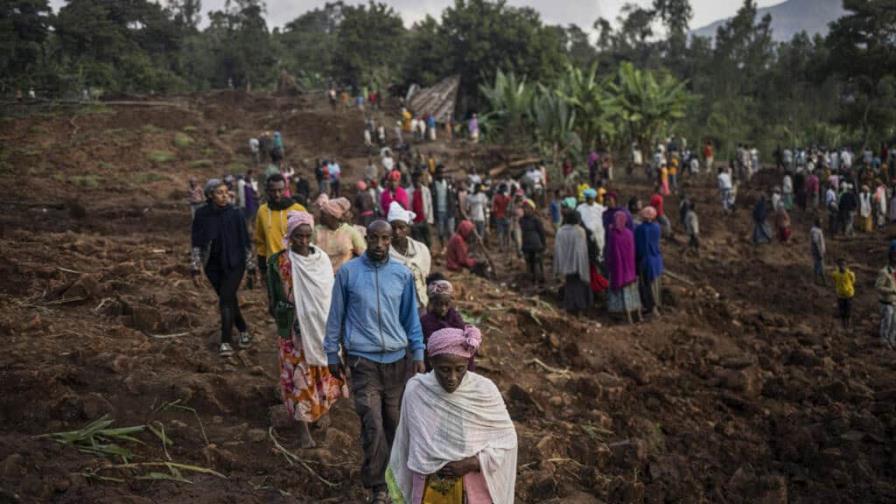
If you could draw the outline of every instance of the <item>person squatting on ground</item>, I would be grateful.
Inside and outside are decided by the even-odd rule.
[[[393,228],[386,222],[378,219],[367,228],[367,249],[365,254],[344,264],[336,274],[324,345],[331,373],[338,378],[345,376],[339,347],[347,354],[347,365],[351,373],[351,390],[356,411],[361,420],[361,442],[364,454],[361,475],[362,485],[372,491],[372,503],[384,504],[388,501],[385,473],[399,418],[400,404],[408,373],[406,355],[411,354],[414,372],[425,373],[423,340],[412,273],[404,266],[388,257]]]
[[[273,255],[269,260],[268,270],[269,310],[276,323],[278,336],[281,395],[289,415],[300,423],[300,443],[303,448],[315,447],[308,425],[319,421],[340,397],[348,397],[348,389],[344,380],[331,374],[323,347],[334,279],[332,265],[326,253],[312,244],[314,220],[310,213],[292,211],[288,216],[287,232],[283,243],[288,248]]]
[[[434,332],[427,346],[427,352],[433,365],[433,372],[417,375],[410,379],[404,394],[401,417],[389,463],[387,479],[393,502],[410,504],[433,503],[456,504],[510,504],[514,502],[518,442],[515,428],[499,390],[491,380],[468,370],[467,363],[481,344],[481,332],[471,325],[463,329],[447,328]]]
[[[203,270],[218,296],[221,321],[221,338],[219,352],[222,357],[232,355],[232,329],[234,324],[239,332],[239,346],[246,349],[252,341],[246,323],[240,311],[237,292],[246,270],[254,271],[255,267],[251,251],[251,245],[243,216],[231,203],[227,186],[221,179],[210,179],[205,186],[205,193],[208,201],[206,205],[197,210],[192,224],[191,243],[191,273],[194,284],[200,286],[199,274]]]

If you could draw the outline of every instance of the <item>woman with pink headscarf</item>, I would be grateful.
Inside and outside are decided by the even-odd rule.
[[[637,282],[635,245],[633,232],[628,226],[628,217],[624,212],[618,211],[613,216],[613,224],[608,228],[605,259],[610,282],[607,300],[607,306],[610,313],[624,313],[629,322],[632,323],[632,312],[641,320],[641,304]]]
[[[380,198],[380,203],[382,215],[388,215],[390,206],[393,201],[397,202],[406,210],[410,209],[409,199],[406,190],[400,185],[401,179],[401,172],[397,170],[392,170],[388,175],[387,184]]]
[[[416,375],[408,381],[403,397],[400,420],[393,444],[386,479],[393,502],[416,504],[435,502],[458,504],[511,504],[514,500],[517,457],[517,434],[500,392],[491,380],[467,369],[468,361],[481,344],[481,334],[477,328],[467,325],[464,329],[448,328],[436,331],[430,338],[426,348],[434,371]]]
[[[335,276],[327,253],[312,244],[314,218],[306,212],[289,212],[287,224],[287,233],[283,240],[286,249],[273,255],[269,261],[268,269],[269,311],[275,318],[278,335],[281,395],[289,415],[300,423],[299,433],[302,447],[315,447],[308,425],[320,419],[340,397],[348,397],[348,389],[343,379],[333,376],[329,371],[323,343]]]
[[[320,210],[320,222],[315,229],[314,241],[330,258],[334,272],[338,270],[345,262],[364,253],[366,249],[366,242],[363,236],[352,226],[345,221],[351,209],[351,203],[344,197],[329,199],[325,194],[318,197],[317,204]]]

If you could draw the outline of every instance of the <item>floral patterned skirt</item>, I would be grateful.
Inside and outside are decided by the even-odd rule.
[[[292,339],[279,338],[280,385],[282,398],[289,413],[295,420],[310,423],[314,422],[327,413],[334,403],[341,397],[349,397],[347,383],[330,374],[328,367],[324,366],[312,366],[307,363],[301,344],[295,345]]]

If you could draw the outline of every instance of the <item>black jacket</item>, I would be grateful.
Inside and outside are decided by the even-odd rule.
[[[540,252],[544,250],[546,241],[543,225],[539,217],[532,215],[524,215],[519,222],[522,238],[521,250],[525,252]]]

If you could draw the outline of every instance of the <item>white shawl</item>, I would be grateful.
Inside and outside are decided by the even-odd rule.
[[[413,274],[418,301],[421,306],[426,307],[428,304],[428,298],[426,284],[426,278],[429,274],[431,269],[431,253],[426,245],[408,237],[407,255],[403,255],[390,245],[390,256],[410,269]]]
[[[409,504],[412,494],[414,473],[427,475],[435,473],[448,463],[476,455],[492,501],[496,504],[512,504],[514,500],[517,458],[517,435],[499,390],[491,380],[473,372],[467,372],[458,389],[451,393],[445,392],[436,379],[434,372],[416,375],[408,381],[402,402],[400,421],[392,447],[389,468],[389,481]]]
[[[330,310],[332,290],[334,283],[334,275],[329,256],[317,247],[312,247],[312,251],[307,258],[288,250],[292,273],[293,295],[297,321],[301,335],[301,341],[307,363],[313,366],[324,366],[328,364],[326,355],[323,349],[323,342],[326,331],[326,321]]]

